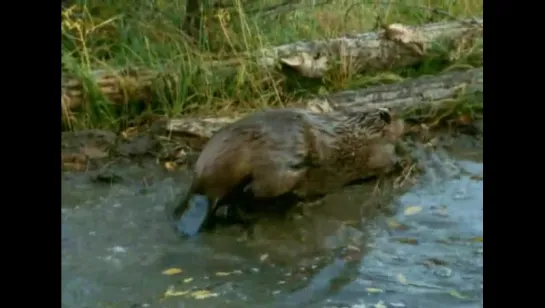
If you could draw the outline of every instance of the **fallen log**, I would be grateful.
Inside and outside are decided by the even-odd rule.
[[[333,39],[318,41],[298,42],[267,49],[262,49],[246,57],[253,58],[262,70],[277,68],[280,64],[290,66],[303,75],[309,77],[320,77],[330,66],[330,58],[348,58],[351,68],[359,72],[379,71],[402,67],[417,63],[423,59],[435,56],[429,49],[435,44],[450,46],[454,49],[459,49],[477,38],[482,38],[483,19],[471,19],[461,21],[436,23],[417,27],[405,27],[399,24],[386,26],[384,30],[354,35],[349,35]],[[134,100],[148,100],[155,80],[168,80],[169,84],[181,82],[181,77],[178,68],[159,71],[146,68],[128,68],[119,70],[97,70],[89,73],[88,79],[112,103],[122,104]],[[88,100],[88,90],[81,79],[64,74],[62,81],[62,91],[61,104],[65,113],[78,107]],[[238,59],[231,60],[200,63],[199,76],[206,85],[212,72],[215,80],[228,80],[244,62]],[[482,48],[477,51],[482,55]]]
[[[413,112],[419,108],[439,107],[451,103],[465,95],[479,94],[483,92],[483,68],[478,68],[465,71],[450,72],[435,76],[424,76],[404,81],[396,84],[376,86],[352,91],[345,91],[313,98],[306,101],[293,104],[290,106],[303,107],[316,112],[330,112],[343,109],[359,110],[371,107],[386,107],[398,114]],[[203,117],[171,119],[162,123],[163,127],[168,133],[172,133],[195,137],[204,140],[208,139],[215,132],[222,127],[237,120],[245,115],[238,115],[231,117]]]
[[[482,37],[483,25],[483,19],[469,19],[460,21],[435,23],[414,27],[409,27],[398,24],[386,25],[382,31],[349,35],[332,39],[306,42],[302,41],[278,46],[271,49],[262,49],[256,53],[261,56],[259,62],[265,66],[274,67],[279,59],[287,59],[304,53],[314,55],[318,54],[338,58],[348,57],[352,58],[351,64],[356,65],[359,71],[379,71],[408,66],[414,64],[431,55],[427,54],[432,44],[441,42],[448,43],[465,41],[470,38]]]

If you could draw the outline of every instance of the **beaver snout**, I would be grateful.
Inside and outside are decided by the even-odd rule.
[[[208,218],[211,207],[211,203],[206,196],[198,194],[193,194],[187,201],[187,206],[185,206],[185,211],[181,215],[178,222],[177,221],[176,227],[179,233],[185,236],[193,236],[198,234]]]

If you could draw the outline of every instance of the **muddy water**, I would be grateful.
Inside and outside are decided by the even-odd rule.
[[[272,218],[258,222],[251,236],[236,226],[224,226],[190,240],[180,239],[166,221],[165,206],[173,205],[189,181],[185,173],[166,173],[151,165],[127,166],[125,180],[114,184],[93,184],[86,173],[64,173],[62,198],[62,307],[381,307],[478,307],[482,305],[483,227],[483,174],[482,152],[467,144],[447,150],[422,151],[418,154],[427,169],[414,186],[392,194],[372,182],[348,188],[317,202],[297,207],[284,219]],[[167,276],[161,272],[173,268],[182,269],[181,273]]]

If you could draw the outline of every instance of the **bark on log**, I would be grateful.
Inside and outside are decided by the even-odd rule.
[[[291,106],[303,107],[316,112],[329,112],[342,109],[360,110],[371,107],[386,107],[397,113],[402,113],[413,108],[432,106],[439,106],[443,103],[447,103],[463,94],[483,93],[483,68],[478,68],[465,71],[450,72],[435,76],[424,76],[402,82],[397,84],[376,86],[352,91],[346,91],[314,98],[300,104],[296,103]],[[166,121],[163,125],[166,132],[182,134],[205,140],[220,128],[241,118],[243,114],[231,117],[208,117],[173,119]]]
[[[293,58],[304,54],[315,56],[319,54],[330,58],[349,57],[351,66],[360,71],[374,71],[387,70],[414,64],[429,56],[426,52],[422,53],[416,52],[410,43],[402,43],[386,38],[383,31],[346,36],[328,40],[304,42],[298,42],[261,50],[249,56],[256,57],[256,62],[265,69],[275,68],[281,59]],[[153,82],[167,77],[170,81],[180,82],[178,74],[170,71],[159,72],[144,68],[116,70],[99,70],[91,72],[91,79],[97,84],[100,91],[113,103],[125,103],[130,100],[146,100],[150,93]],[[449,46],[456,48],[467,44],[468,38],[482,37],[483,19],[473,19],[461,21],[436,23],[408,29],[413,30],[418,38],[416,43],[425,50],[434,43],[440,42],[450,42]],[[65,111],[72,110],[86,101],[85,87],[80,79],[64,76],[62,83],[62,94],[61,103]],[[215,77],[226,80],[233,76],[240,61],[232,60],[202,63],[203,72],[214,72]]]
[[[314,55],[319,54],[325,54],[331,57],[350,57],[356,60],[360,71],[378,71],[401,67],[414,64],[427,55],[416,55],[413,49],[394,41],[385,39],[383,31],[379,31],[345,36],[333,39],[306,42],[302,41],[279,46],[269,49],[262,49],[256,53],[260,58],[259,62],[266,66],[275,66],[280,58],[286,58],[303,53]],[[428,49],[432,44],[442,40],[446,42],[456,42],[468,36],[475,37],[482,36],[483,24],[483,19],[469,19],[458,21],[427,24],[419,27],[407,27],[417,34],[419,43],[424,45],[424,49]]]

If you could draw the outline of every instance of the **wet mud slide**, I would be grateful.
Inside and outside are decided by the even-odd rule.
[[[119,143],[114,135],[102,132],[84,132],[63,135],[62,215],[62,307],[415,307],[481,307],[483,275],[483,168],[481,126],[475,134],[437,132],[429,144],[413,143],[410,148],[422,169],[409,185],[394,189],[400,178],[375,180],[348,187],[315,202],[297,205],[285,218],[260,219],[250,234],[238,225],[221,226],[189,239],[178,237],[164,211],[183,196],[191,180],[189,170],[170,171],[154,158],[160,149],[152,138],[142,138],[130,144]]]

